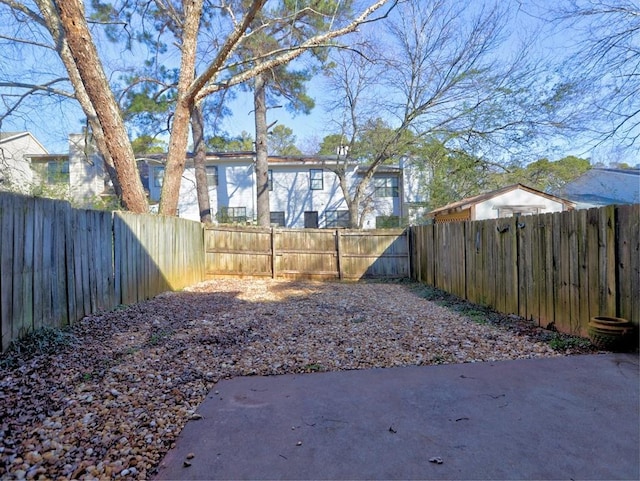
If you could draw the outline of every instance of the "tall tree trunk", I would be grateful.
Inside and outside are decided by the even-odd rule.
[[[191,120],[191,126],[195,153],[194,158],[196,185],[198,203],[201,222],[208,223],[212,222],[208,182],[206,168],[206,146],[204,136],[204,118],[201,105],[196,105],[193,110]]]
[[[349,212],[349,228],[354,229],[358,229],[362,228],[364,218],[360,211],[362,197],[364,190],[358,185],[353,193],[349,189],[348,178],[349,174],[348,169],[348,160],[344,159],[344,164],[341,168],[337,168],[333,171],[338,177],[342,193]],[[354,177],[357,175],[354,171]]]
[[[164,177],[159,208],[161,214],[176,216],[177,212],[181,179],[184,172],[188,143],[189,125],[194,104],[194,94],[190,89],[195,76],[195,67],[197,48],[197,39],[202,11],[203,0],[183,0],[184,18],[182,43],[181,48],[181,63],[177,89],[178,95],[171,131]]]
[[[69,49],[57,11],[51,0],[35,0],[41,13],[44,24],[51,34],[61,59],[69,75],[69,79],[74,89],[76,97],[84,113],[91,128],[96,146],[102,156],[116,195],[122,202],[122,189],[120,185],[111,155],[107,147],[101,125],[91,101],[86,92],[72,54]]]
[[[266,83],[264,74],[260,74],[255,77],[254,100],[255,117],[256,139],[256,173],[257,195],[257,222],[259,226],[268,227],[270,224],[270,212],[268,182],[268,162],[266,104]]]
[[[141,213],[148,212],[148,204],[138,171],[130,141],[117,103],[109,85],[86,22],[82,0],[65,0],[57,2],[60,21],[65,33],[68,46],[89,99],[94,108],[104,136],[104,144],[112,159],[122,191],[122,202],[125,208],[131,211]]]
[[[354,197],[348,205],[349,215],[350,215],[349,220],[349,228],[354,229],[358,229],[361,227],[360,222],[360,212],[359,214],[360,207],[360,203],[358,197]]]

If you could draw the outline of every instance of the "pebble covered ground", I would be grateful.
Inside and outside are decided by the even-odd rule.
[[[0,358],[0,479],[95,479],[114,478],[145,479],[150,478],[186,422],[197,417],[196,408],[219,379],[247,375],[268,375],[399,366],[488,361],[567,355],[593,351],[589,343],[540,329],[520,318],[503,316],[462,302],[410,282],[382,283],[355,283],[224,279],[204,282],[178,293],[167,293],[146,302],[87,317],[68,330],[46,330]]]

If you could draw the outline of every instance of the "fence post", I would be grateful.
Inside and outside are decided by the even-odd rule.
[[[418,229],[415,225],[410,227],[411,238],[411,242],[410,249],[412,253],[412,270],[411,274],[412,278],[421,283],[420,266],[420,244],[418,240],[419,236]]]
[[[611,205],[599,209],[599,285],[599,307],[600,311],[599,315],[608,315],[613,316],[616,314],[615,257],[615,206]]]
[[[275,227],[271,227],[271,252],[272,274],[272,279],[275,279],[277,275],[276,270],[276,242],[275,238],[276,234]]]
[[[336,229],[335,234],[336,232],[336,240],[337,260],[337,264],[339,279],[343,280],[344,275],[343,270],[342,260],[341,237],[341,233],[339,229]]]
[[[412,237],[411,233],[410,228],[406,228],[403,235],[405,236],[406,240],[408,269],[407,271],[410,279],[413,278],[413,274],[412,243]]]

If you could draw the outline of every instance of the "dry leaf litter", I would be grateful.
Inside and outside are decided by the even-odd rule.
[[[519,318],[499,317],[499,322],[488,322],[474,311],[472,318],[421,297],[418,283],[355,283],[224,279],[204,282],[178,293],[166,293],[146,302],[87,317],[59,335],[63,337],[53,353],[39,352],[6,358],[0,365],[0,477],[4,479],[58,479],[149,478],[187,421],[198,418],[195,410],[218,380],[235,376],[262,375],[546,357],[571,354],[591,349],[583,344],[560,352],[549,347],[549,333]]]

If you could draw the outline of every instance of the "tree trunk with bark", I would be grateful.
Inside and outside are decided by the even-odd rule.
[[[85,19],[83,3],[79,0],[66,0],[57,4],[60,21],[65,33],[66,40],[87,95],[90,100],[102,129],[105,147],[112,159],[122,191],[122,202],[124,207],[131,211],[141,213],[148,212],[148,204],[137,168],[133,151],[117,103],[109,85]]]
[[[204,137],[204,118],[201,105],[197,105],[193,110],[191,121],[192,134],[194,141],[194,160],[196,184],[197,196],[201,222],[206,223],[211,223],[212,221],[208,181],[206,167],[206,145]]]
[[[56,9],[51,0],[35,0],[41,13],[43,22],[54,40],[60,57],[67,71],[71,83],[74,89],[76,98],[86,116],[93,135],[96,146],[102,156],[116,195],[121,202],[122,192],[112,158],[107,148],[103,131],[94,108],[86,92],[72,54],[70,50]]]
[[[259,226],[267,227],[270,226],[270,212],[268,182],[268,160],[266,106],[265,74],[260,74],[255,77],[254,99],[255,117],[256,139],[256,174],[257,196],[257,222]]]
[[[161,214],[176,216],[178,212],[178,206],[180,186],[185,166],[188,143],[189,126],[194,105],[195,92],[191,88],[195,75],[195,68],[197,48],[197,39],[202,11],[203,0],[183,0],[184,14],[183,34],[181,48],[181,63],[177,89],[178,94],[172,126],[159,208]]]

